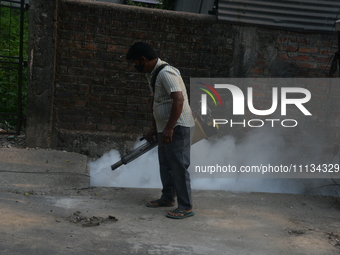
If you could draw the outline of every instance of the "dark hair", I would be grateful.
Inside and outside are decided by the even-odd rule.
[[[157,55],[154,50],[149,44],[142,42],[136,42],[130,47],[127,53],[126,58],[128,60],[138,60],[142,57],[144,57],[148,59],[148,60],[152,60],[157,58]]]

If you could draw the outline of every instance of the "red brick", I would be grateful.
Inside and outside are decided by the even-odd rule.
[[[291,57],[291,59],[299,61],[308,61],[310,57],[305,55],[299,55],[297,56]]]
[[[67,122],[85,122],[85,116],[67,115],[65,115],[62,117],[62,121]]]
[[[77,130],[96,130],[96,124],[85,123],[77,122],[75,123],[74,124],[74,128]]]
[[[102,131],[111,131],[111,125],[101,124],[97,124],[97,130]]]
[[[87,119],[87,123],[93,123],[108,124],[110,123],[110,118],[104,118],[100,117],[88,116]]]
[[[90,91],[90,86],[86,85],[79,85],[78,89],[79,87],[79,91],[88,92]]]
[[[325,55],[332,55],[336,52],[334,50],[330,50],[326,49],[327,50],[323,49],[325,50],[320,50],[320,54]]]
[[[91,34],[86,34],[85,36],[85,40],[88,41],[93,41],[94,40],[94,36]]]
[[[82,101],[76,101],[75,104],[77,106],[85,106],[86,104],[86,102]]]
[[[71,35],[70,39],[72,40],[79,41],[83,41],[84,37],[84,35],[80,33],[71,33]]]
[[[102,97],[101,99],[101,96],[97,95],[91,95],[89,98],[89,100],[94,101],[101,101]]]
[[[119,130],[119,126],[115,126],[111,125],[110,127],[110,131],[118,131]]]
[[[118,50],[118,46],[116,45],[108,45],[107,50],[107,52],[116,52]]]
[[[72,122],[64,122],[60,121],[58,122],[59,128],[64,129],[71,129],[71,131],[74,127],[74,123]]]
[[[87,50],[92,50],[92,51],[97,49],[95,44],[91,43],[92,44],[87,44],[82,47]]]
[[[263,68],[255,68],[252,70],[254,74],[262,74],[263,72]]]
[[[286,51],[289,52],[294,52],[298,50],[299,49],[295,46],[280,46],[280,50]]]
[[[314,47],[315,48],[299,48],[299,52],[310,53],[315,53],[319,50],[318,49]]]
[[[264,58],[264,54],[262,53],[258,53],[257,55],[258,59],[263,59]]]
[[[317,65],[316,63],[306,62],[296,62],[297,65],[302,68],[314,69],[318,66]]]
[[[295,38],[289,38],[289,43],[293,44],[297,43],[297,39]]]
[[[279,54],[279,59],[283,59],[281,60],[285,59],[288,59],[289,58],[287,54],[285,53],[283,54]]]
[[[265,65],[265,61],[263,60],[259,60],[254,64],[257,65]]]
[[[330,68],[331,64],[327,65],[318,65],[318,69],[323,70],[328,70],[326,71],[330,70]]]
[[[299,38],[297,42],[300,44],[308,44],[309,42],[307,38]]]
[[[327,63],[333,58],[329,57],[314,57],[314,60],[317,62],[322,62]]]
[[[289,39],[286,37],[280,37],[282,36],[278,37],[278,42],[282,43],[287,41]]]
[[[70,53],[70,57],[78,58],[91,59],[93,58],[93,52],[89,51],[73,50],[71,50]]]

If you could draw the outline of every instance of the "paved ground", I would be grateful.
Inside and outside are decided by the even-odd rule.
[[[286,254],[331,255],[340,254],[340,199],[334,197],[257,193],[245,193],[237,194],[221,191],[194,191],[193,196],[196,216],[182,220],[167,219],[165,215],[168,209],[152,209],[144,206],[145,202],[159,196],[159,190],[151,189],[105,188],[90,188],[86,157],[78,154],[47,150],[31,150],[12,148],[0,148],[0,251],[0,255],[79,254],[83,255],[92,254],[241,254],[261,255]]]

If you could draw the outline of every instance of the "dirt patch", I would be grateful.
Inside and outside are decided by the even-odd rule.
[[[305,231],[303,230],[292,230],[288,231],[289,234],[294,235],[301,235],[305,234]]]
[[[110,215],[109,214],[107,218],[104,218],[96,216],[89,217],[85,216],[81,216],[81,212],[80,211],[76,211],[76,212],[69,216],[68,219],[69,221],[82,226],[83,227],[90,227],[99,226],[100,224],[107,223],[113,223],[118,221],[119,220],[115,217]]]
[[[333,232],[331,233],[327,233],[328,235],[328,237],[330,244],[339,249],[340,249],[340,235],[338,234],[334,234]]]

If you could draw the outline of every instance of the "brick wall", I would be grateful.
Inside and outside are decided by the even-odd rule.
[[[53,22],[45,24],[45,29],[38,29],[37,16],[31,16],[31,29],[35,31],[30,37],[35,43],[30,48],[36,49],[31,56],[30,72],[41,72],[43,76],[35,75],[30,76],[31,84],[45,83],[44,78],[53,72],[53,80],[46,85],[53,94],[53,99],[37,104],[34,100],[37,95],[32,87],[29,98],[31,109],[52,107],[48,132],[44,132],[43,139],[28,139],[28,146],[49,147],[70,150],[90,155],[99,155],[113,148],[123,151],[130,147],[135,139],[149,128],[151,116],[150,105],[150,93],[147,87],[144,75],[139,74],[125,60],[125,55],[130,45],[137,41],[148,41],[156,50],[162,59],[177,67],[181,72],[188,87],[190,77],[327,77],[332,56],[337,49],[336,34],[313,34],[237,25],[220,22],[213,16],[158,10],[81,0],[60,0],[55,2],[57,13],[56,18],[47,15]],[[54,54],[54,67],[42,72],[38,48],[48,47]],[[29,110],[27,136],[36,137],[40,127],[34,117],[34,110]],[[52,35],[54,30],[56,34],[54,44],[44,45],[37,39]],[[44,9],[43,0],[32,0],[32,5]],[[326,88],[316,88],[327,94]],[[39,10],[50,14],[52,10]],[[256,95],[261,99],[261,92]]]

